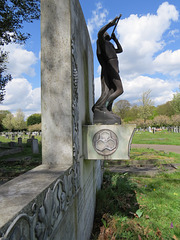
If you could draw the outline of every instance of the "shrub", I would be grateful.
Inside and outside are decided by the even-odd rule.
[[[36,114],[33,114],[27,118],[27,126],[33,125],[41,123],[41,114],[40,114],[34,113]]]
[[[37,132],[41,131],[41,123],[37,124],[36,124],[28,126],[28,131],[32,132],[35,131],[39,131]]]

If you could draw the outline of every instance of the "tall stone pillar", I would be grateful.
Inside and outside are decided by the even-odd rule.
[[[71,60],[71,23],[70,0],[60,0],[56,1],[48,0],[43,0],[41,3],[41,57],[41,72],[42,94],[42,154],[43,164],[54,165],[72,165],[73,161],[72,154],[72,83]]]

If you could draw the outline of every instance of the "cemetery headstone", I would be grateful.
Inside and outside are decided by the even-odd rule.
[[[16,143],[14,142],[10,142],[8,143],[9,147],[15,147]]]
[[[13,142],[15,140],[15,136],[16,135],[12,134],[11,139]]]
[[[152,129],[149,125],[148,130],[148,132],[152,132]]]
[[[31,146],[32,142],[32,139],[27,139],[27,146]]]
[[[39,148],[38,143],[38,139],[32,139],[32,150],[34,154],[39,154]]]
[[[22,138],[20,136],[18,139],[18,145],[21,146],[22,146]]]

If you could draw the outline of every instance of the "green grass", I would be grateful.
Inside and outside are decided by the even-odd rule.
[[[171,145],[180,145],[180,133],[175,133],[167,132],[165,129],[164,131],[152,133],[146,132],[140,132],[140,131],[135,133],[133,137],[132,143],[135,144],[154,144]]]
[[[41,144],[39,141],[39,154],[33,154],[32,151],[31,146],[27,146],[26,141],[27,143],[27,139],[23,139],[23,145],[22,152],[6,155],[0,157],[0,181],[1,183],[5,182],[26,172],[41,164],[42,163]],[[0,140],[2,143],[2,148],[0,148],[0,152],[7,150],[8,146],[8,142],[12,141],[11,139],[7,139],[4,137],[0,136]],[[17,142],[17,137],[14,142],[18,143]]]
[[[11,138],[10,136],[8,140],[6,137],[2,136],[0,136],[0,142],[5,143],[12,142],[10,141],[14,142],[18,142],[18,137],[15,137],[15,140],[11,140]],[[25,143],[27,142],[28,136],[29,135],[23,135],[22,138],[22,142]],[[41,136],[35,136],[35,139],[38,139],[38,142],[42,141],[41,140]]]
[[[177,172],[169,174],[162,174],[154,178],[146,177],[130,177],[121,174],[106,172],[104,175],[104,180],[102,190],[97,193],[97,204],[94,227],[92,237],[91,239],[131,239],[135,240],[144,239],[163,239],[167,240],[174,239],[180,239],[180,172]]]
[[[130,160],[127,160],[128,163],[131,163],[132,160],[162,160],[164,164],[165,163],[180,163],[180,154],[171,152],[167,153],[166,153],[163,151],[158,151],[153,149],[141,148],[132,148],[130,154]]]

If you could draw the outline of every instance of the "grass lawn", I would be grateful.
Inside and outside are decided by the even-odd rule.
[[[96,239],[100,240],[109,239],[115,240],[120,239],[144,240],[149,239],[162,239],[166,240],[175,239],[175,240],[180,239],[180,172],[177,172],[169,174],[161,174],[154,178],[146,177],[130,177],[121,174],[105,172],[102,190],[97,193],[97,203],[94,227],[91,239],[95,240]]]
[[[180,133],[172,133],[165,130],[160,132],[155,132],[154,134],[149,132],[141,132],[139,131],[134,134],[133,138],[132,143],[137,144],[154,144],[171,145],[180,145]]]
[[[0,142],[5,143],[7,143],[13,141],[14,142],[18,142],[18,137],[15,137],[15,140],[11,140],[11,137],[9,137],[9,139],[3,136],[0,136]],[[28,135],[23,135],[22,138],[22,142],[25,143],[26,143],[28,138],[29,138]],[[38,142],[42,141],[41,140],[41,136],[35,136],[35,139],[38,139]]]
[[[12,179],[13,178],[28,171],[41,164],[42,163],[41,144],[39,141],[39,154],[33,154],[32,151],[31,146],[27,146],[26,141],[27,143],[27,139],[23,139],[23,145],[22,152],[6,155],[0,157],[0,182],[2,183]],[[7,139],[4,137],[0,136],[0,140],[2,143],[2,148],[0,148],[0,152],[7,150],[8,146],[8,142],[12,141],[11,139]],[[18,143],[17,142],[17,137],[14,142]]]
[[[127,163],[131,163],[132,160],[159,160],[163,162],[161,163],[180,163],[180,154],[171,152],[167,153],[166,153],[163,151],[157,151],[153,149],[142,148],[136,149],[138,148],[132,148],[130,154],[130,160],[127,160]]]

